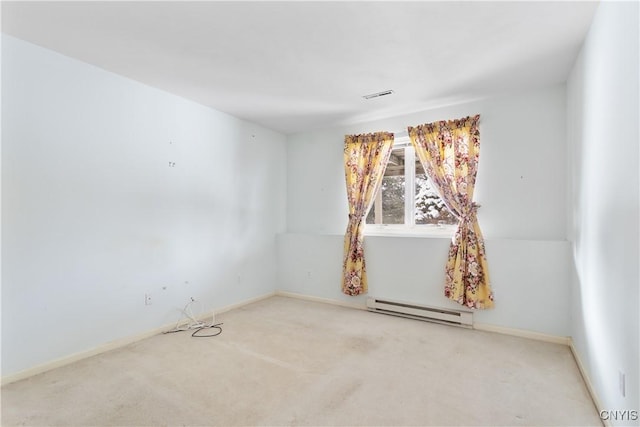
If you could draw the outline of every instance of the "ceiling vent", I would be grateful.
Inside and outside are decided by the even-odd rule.
[[[381,92],[365,95],[364,94],[363,98],[368,99],[370,99],[385,96],[395,93],[394,92],[393,90],[386,90]]]

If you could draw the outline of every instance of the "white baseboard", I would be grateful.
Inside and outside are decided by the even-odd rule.
[[[1,382],[2,386],[54,369],[109,351],[140,341],[174,328],[176,323],[172,323],[149,331],[115,340],[104,344],[94,348],[76,353],[48,362],[2,377]],[[198,316],[199,320],[208,319],[214,314],[219,314],[274,296],[276,292],[271,292],[266,294],[216,309],[209,313]]]
[[[595,407],[598,412],[604,407],[601,402],[597,394],[588,374],[584,365],[576,349],[573,341],[570,336],[568,339],[568,344],[574,358],[584,381],[591,397]],[[612,425],[609,420],[601,420],[605,427],[611,427]]]
[[[363,310],[367,309],[365,302],[361,303],[351,303],[343,301],[320,297],[312,296],[301,294],[285,291],[277,290],[274,295],[280,296],[322,303],[335,305]]]
[[[164,331],[172,328],[175,324],[171,324],[138,334],[111,341],[94,348],[69,355],[12,374],[2,377],[1,382],[2,386],[34,376],[38,374],[64,366],[102,353],[128,345],[142,340],[158,334]]]
[[[244,300],[237,303],[232,304],[216,309],[214,313],[219,314],[224,313],[240,307],[254,303],[271,297],[278,294],[274,291],[255,297]],[[210,313],[209,315],[206,317],[210,317]]]
[[[491,332],[520,337],[541,341],[565,345],[569,345],[569,337],[552,335],[531,331],[513,328],[509,328],[490,324],[480,323],[475,323],[474,321],[473,329],[484,331]]]

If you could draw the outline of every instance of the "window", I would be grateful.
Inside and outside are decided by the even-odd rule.
[[[367,230],[412,231],[433,231],[438,228],[448,232],[453,232],[454,227],[458,222],[456,218],[447,208],[433,187],[416,155],[408,137],[396,139],[383,179],[380,189],[376,195],[374,203],[366,218]]]

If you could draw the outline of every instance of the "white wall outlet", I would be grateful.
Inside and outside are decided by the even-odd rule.
[[[151,305],[152,303],[152,298],[150,293],[146,293],[145,296],[145,305]]]
[[[621,371],[619,371],[619,386],[622,397],[625,397],[626,395],[625,375],[626,374]]]

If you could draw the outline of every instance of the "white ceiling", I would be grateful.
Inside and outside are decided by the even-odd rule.
[[[407,113],[502,92],[540,87],[565,81],[588,29],[597,4],[593,2],[279,2],[264,1],[250,2],[2,2],[2,31],[6,33],[250,121],[287,133]],[[390,96],[365,101],[363,95],[388,89],[396,91]]]

